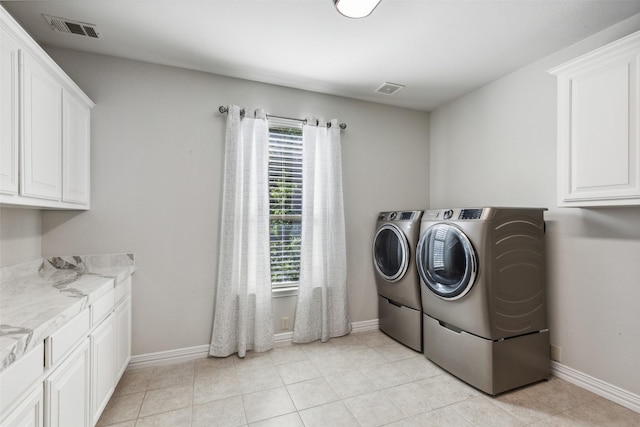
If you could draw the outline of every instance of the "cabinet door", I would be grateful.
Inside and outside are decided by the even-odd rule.
[[[39,63],[29,55],[23,54],[23,125],[22,178],[22,195],[30,197],[59,200],[61,196],[61,160],[62,118],[61,114],[62,106],[62,88],[59,82]]]
[[[558,76],[558,202],[560,206],[583,206],[636,205],[640,202],[640,31],[574,60],[550,71]]]
[[[129,294],[118,306],[115,310],[117,330],[116,355],[116,375],[115,382],[117,383],[127,367],[131,357],[131,297]]]
[[[89,205],[90,175],[90,110],[69,92],[63,91],[63,108],[62,112],[63,118],[63,146],[62,150],[63,156],[63,184],[62,201]]]
[[[571,134],[568,147],[569,166],[568,175],[569,183],[565,200],[584,199],[639,197],[640,193],[637,165],[638,141],[634,124],[631,120],[635,119],[636,90],[630,85],[637,71],[637,58],[633,58],[629,61],[621,61],[576,77],[571,82],[572,99],[571,104]]]
[[[115,348],[116,338],[114,317],[111,313],[91,334],[91,358],[92,418],[92,423],[95,425],[99,418],[114,390],[115,384]]]
[[[36,347],[29,351],[10,365],[0,373],[0,418],[26,394],[36,385],[41,389],[42,387],[42,375],[44,371],[44,344],[40,343]]]
[[[43,390],[42,385],[40,382],[18,408],[17,408],[1,422],[2,427],[43,427]]]
[[[3,96],[0,96],[0,192],[8,194],[18,194],[19,189],[18,185],[19,133],[19,60],[21,52],[19,45],[13,37],[3,29],[0,29],[0,92]]]
[[[90,356],[88,338],[85,338],[83,343],[44,381],[45,400],[46,404],[45,423],[46,427],[90,427]]]

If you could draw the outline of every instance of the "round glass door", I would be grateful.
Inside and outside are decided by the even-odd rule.
[[[394,224],[385,224],[379,228],[374,237],[373,250],[373,259],[376,270],[384,279],[390,282],[395,282],[399,280],[403,277],[407,270],[409,262],[409,249],[406,237],[402,231]]]
[[[428,228],[419,241],[417,251],[417,262],[419,274],[424,284],[433,292],[440,297],[448,299],[457,299],[463,297],[471,288],[474,284],[477,272],[477,259],[476,254],[468,238],[460,229],[453,225],[441,223]]]

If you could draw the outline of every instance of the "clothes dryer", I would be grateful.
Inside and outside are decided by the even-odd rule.
[[[379,326],[380,330],[406,346],[422,353],[422,328],[420,286],[418,274],[415,265],[415,249],[419,237],[420,223],[423,211],[394,211],[379,213],[373,241],[373,262],[375,269],[375,278],[378,292]]]
[[[546,306],[543,209],[486,207],[488,208],[428,210],[422,216],[420,237],[417,247],[417,267],[420,278],[421,290],[425,355],[437,364],[472,385],[490,394],[495,394],[549,377],[549,335],[547,327]]]

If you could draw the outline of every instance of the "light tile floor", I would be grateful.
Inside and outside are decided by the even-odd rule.
[[[289,426],[451,426],[640,426],[640,415],[562,380],[555,378],[494,397],[482,393],[443,371],[424,357],[376,331],[351,335],[321,343],[282,346],[265,353],[250,353],[243,359],[236,357],[202,359],[190,362],[126,371],[97,426],[124,427]]]

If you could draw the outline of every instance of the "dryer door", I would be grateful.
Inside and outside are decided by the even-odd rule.
[[[386,223],[379,227],[375,235],[373,245],[373,259],[375,267],[379,275],[388,282],[396,282],[404,276],[408,268],[410,254],[407,239],[403,232],[395,225],[391,223]]]
[[[452,300],[462,298],[473,286],[477,273],[477,258],[476,253],[467,236],[457,227],[451,224],[439,223],[427,229],[419,240],[417,251],[417,261],[418,271],[422,281],[430,291],[443,298]]]

